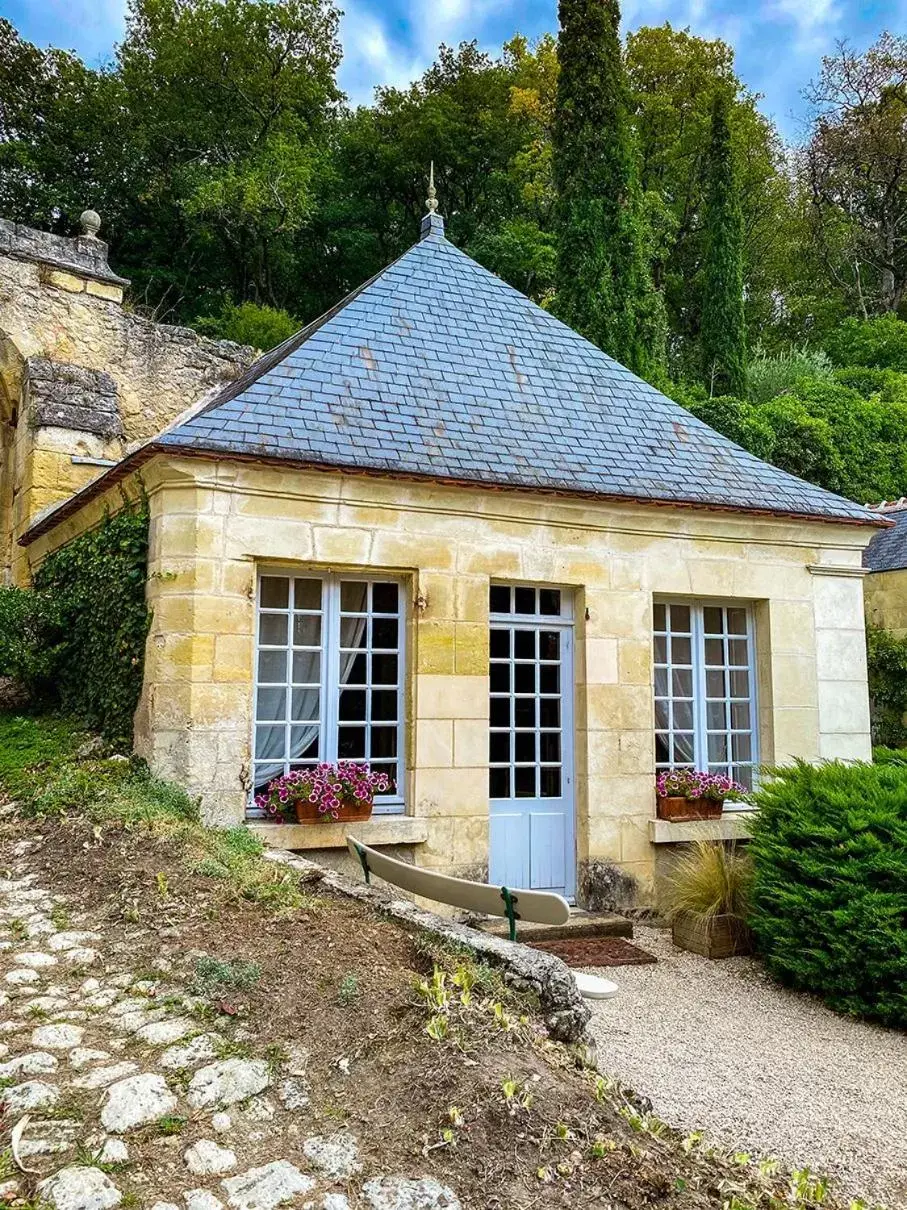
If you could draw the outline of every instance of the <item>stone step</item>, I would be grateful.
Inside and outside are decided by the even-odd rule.
[[[517,922],[517,937],[519,941],[546,941],[573,938],[618,937],[633,938],[633,925],[629,919],[614,913],[592,912],[580,909],[572,909],[568,921],[562,925],[549,925]],[[472,923],[482,931],[505,938],[509,936],[509,926],[506,919],[487,918]]]

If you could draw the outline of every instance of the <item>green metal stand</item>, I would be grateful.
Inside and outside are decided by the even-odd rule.
[[[365,850],[363,846],[354,841],[353,843],[361,864],[366,883],[370,885],[370,871]]]
[[[511,892],[506,886],[503,886],[500,893],[505,905],[506,915],[509,923],[510,935],[509,939],[514,943],[516,940],[516,921],[520,918],[519,913],[515,910],[518,902],[518,897]]]

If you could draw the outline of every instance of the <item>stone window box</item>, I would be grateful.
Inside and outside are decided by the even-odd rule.
[[[757,812],[753,810],[738,810],[724,813],[719,820],[695,820],[680,822],[655,819],[650,819],[648,824],[650,841],[654,844],[669,844],[686,843],[702,840],[746,840],[752,837],[752,824]]]
[[[428,820],[402,815],[380,815],[363,822],[302,825],[296,824],[274,824],[250,821],[247,826],[267,844],[280,848],[297,851],[346,847],[346,837],[351,834],[368,846],[377,847],[385,845],[415,845],[424,843],[428,837]]]

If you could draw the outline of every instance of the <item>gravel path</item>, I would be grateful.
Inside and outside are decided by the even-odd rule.
[[[656,965],[619,967],[601,972],[619,983],[620,993],[614,1001],[590,1002],[594,1014],[589,1026],[599,1045],[599,1067],[651,1100],[655,1114],[681,1129],[702,1129],[716,1142],[833,1176],[851,1194],[901,1209],[907,1207],[907,1034],[840,1017],[811,998],[793,993],[772,982],[753,959],[739,958],[710,961],[674,948],[667,932],[637,927],[635,941],[660,959]]]

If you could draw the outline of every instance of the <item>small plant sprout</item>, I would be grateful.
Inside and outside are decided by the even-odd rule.
[[[617,1145],[613,1139],[599,1136],[593,1142],[590,1149],[591,1157],[597,1159],[604,1158],[605,1155],[616,1150]]]
[[[337,1002],[342,1007],[348,1007],[353,1004],[359,999],[360,993],[359,982],[357,977],[354,973],[349,973],[344,976],[339,985],[337,996]]]
[[[156,875],[156,884],[158,893],[161,898],[167,898],[169,895],[169,884],[166,875],[162,872],[158,872]]]
[[[472,998],[472,991],[475,981],[475,974],[473,970],[466,965],[460,964],[452,978],[452,982],[460,991],[460,999],[461,1003],[465,1008],[470,1005]]]
[[[509,1112],[512,1117],[519,1109],[528,1110],[532,1103],[532,1093],[525,1088],[524,1083],[511,1077],[503,1080],[501,1084],[501,1089]]]
[[[442,1041],[447,1037],[449,1030],[449,1024],[447,1018],[440,1014],[433,1014],[430,1019],[426,1027],[426,1033],[435,1041]]]
[[[464,1119],[462,1111],[458,1106],[450,1106],[447,1111],[450,1122],[456,1128],[462,1128],[464,1125]]]
[[[558,1140],[565,1141],[571,1139],[571,1133],[566,1124],[559,1121],[555,1127],[555,1136]]]

